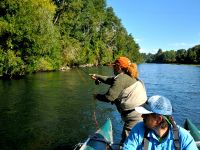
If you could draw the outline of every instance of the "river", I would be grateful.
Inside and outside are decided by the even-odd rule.
[[[86,68],[72,69],[62,72],[39,73],[30,75],[25,78],[20,80],[0,81],[0,150],[53,150],[72,149],[75,144],[85,139],[98,128],[97,123],[100,127],[104,122],[107,117],[111,118],[113,124],[114,140],[119,141],[123,124],[119,114],[116,110],[115,106],[108,103],[105,103],[94,100],[92,95],[95,93],[105,93],[109,87],[103,84],[95,85],[88,75],[90,73],[96,73],[106,75],[112,75],[112,68],[106,67],[92,67],[90,68]],[[170,99],[174,107],[174,118],[179,125],[183,125],[185,119],[188,118],[200,129],[200,66],[184,65],[158,64],[140,64],[138,67],[140,73],[140,77],[145,83],[148,95],[149,96],[157,94],[166,96]]]

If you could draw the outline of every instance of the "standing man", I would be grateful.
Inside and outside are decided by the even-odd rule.
[[[137,66],[135,63],[131,63],[131,62],[128,58],[124,57],[118,57],[112,65],[115,76],[113,77],[104,76],[95,74],[91,74],[92,79],[97,83],[101,82],[107,84],[111,85],[110,86],[109,90],[104,94],[98,94],[94,95],[97,100],[105,102],[110,102],[113,104],[115,104],[118,110],[121,115],[123,122],[124,120],[124,125],[122,133],[122,138],[120,143],[123,144],[123,143],[127,137],[132,127],[138,122],[142,120],[140,114],[135,111],[135,107],[143,104],[146,102],[147,98],[145,87],[142,81],[138,79],[138,73]]]
[[[149,98],[147,102],[142,106],[138,107],[135,108],[136,111],[142,114],[143,122],[137,123],[131,131],[123,146],[123,150],[143,150],[141,149],[148,150],[198,150],[198,149],[194,140],[188,131],[176,125],[172,117],[172,106],[170,102],[167,98],[162,96],[157,95]]]

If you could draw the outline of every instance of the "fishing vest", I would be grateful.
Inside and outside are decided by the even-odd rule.
[[[118,98],[119,102],[119,106],[121,111],[126,111],[135,109],[135,107],[139,106],[145,103],[147,99],[147,96],[144,84],[141,80],[139,80],[127,88],[123,90],[120,94]]]

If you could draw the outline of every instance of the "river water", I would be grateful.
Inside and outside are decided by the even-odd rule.
[[[103,84],[95,85],[88,75],[90,73],[96,73],[106,75],[112,75],[112,68],[106,67],[93,67],[91,68],[85,68],[73,69],[63,72],[39,73],[27,76],[26,78],[20,80],[4,81],[0,80],[0,150],[53,150],[72,149],[75,144],[82,141],[88,137],[88,135],[94,133],[98,127],[102,125],[107,117],[111,118],[113,124],[114,140],[119,141],[123,124],[119,114],[116,110],[115,106],[108,103],[99,102],[94,100],[92,95],[95,93],[105,93],[109,87]],[[141,78],[145,83],[148,95],[149,96],[157,94],[166,96],[170,99],[174,107],[174,116],[176,121],[179,125],[183,125],[185,119],[188,118],[200,129],[200,66],[182,65],[158,64],[141,64],[138,66]]]

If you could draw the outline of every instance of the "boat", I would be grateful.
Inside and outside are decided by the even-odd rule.
[[[108,117],[107,119],[103,126],[99,129],[92,135],[88,137],[86,141],[83,143],[79,143],[75,146],[74,150],[118,150],[119,148],[119,144],[113,143],[113,139],[112,124],[110,119]],[[184,128],[189,131],[191,135],[194,139],[197,145],[198,149],[200,149],[200,132],[198,128],[188,119],[186,119],[184,124]]]
[[[76,146],[74,150],[78,150],[76,149],[83,150],[110,150],[112,149],[111,146],[113,143],[113,137],[112,124],[110,119],[108,117],[107,119],[103,126],[99,129],[92,135],[88,137],[86,141],[84,143],[80,143],[77,145]]]
[[[200,149],[200,130],[195,126],[197,125],[195,125],[188,119],[186,119],[184,124],[184,128],[189,131],[191,135],[194,139],[197,145],[198,149]]]

